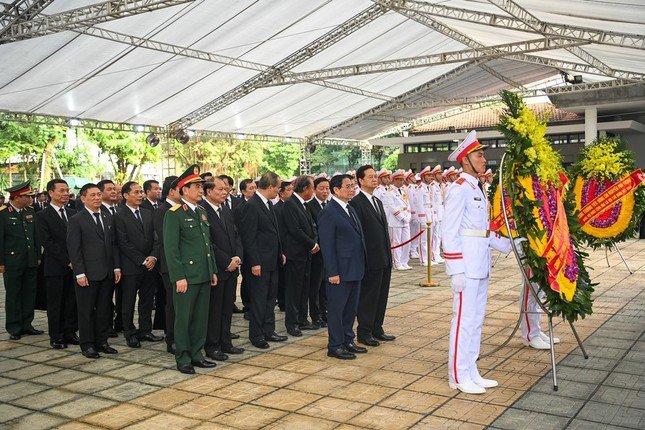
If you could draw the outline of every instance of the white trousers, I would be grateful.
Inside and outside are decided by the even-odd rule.
[[[390,234],[393,247],[394,246],[405,242],[410,239],[410,234],[409,225],[402,227],[391,227]],[[397,248],[393,250],[393,257],[395,266],[402,265],[407,265],[409,261],[410,244],[406,244]]]
[[[419,239],[419,258],[421,263],[424,263],[428,261],[428,235],[426,229],[426,225],[424,221],[423,223],[419,223],[419,231],[424,230]]]
[[[420,244],[419,237],[411,242],[409,246],[409,250],[410,258],[419,258],[419,242]],[[410,237],[414,237],[419,231],[419,224],[418,220],[412,220],[409,224]]]
[[[542,312],[533,295],[529,289],[529,287],[525,282],[524,289],[524,298],[520,293],[519,302],[520,308],[525,312],[531,312],[529,313],[524,313],[521,319],[521,324],[522,338],[530,341],[541,333],[540,323]],[[538,294],[538,298],[542,299],[544,293],[539,290],[537,284],[532,283],[531,286]]]
[[[442,261],[441,254],[440,255],[441,249],[441,221],[437,221],[432,223],[432,253],[431,260],[434,262],[438,262]]]
[[[489,278],[479,279],[466,278],[466,286],[462,292],[453,295],[453,316],[451,324],[448,365],[449,381],[458,384],[469,382],[479,375],[476,363],[480,352],[482,328],[485,315]]]

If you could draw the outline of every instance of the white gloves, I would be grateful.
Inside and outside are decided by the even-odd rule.
[[[518,238],[513,239],[514,243],[520,257],[525,257],[525,254],[523,250],[522,243],[527,241],[527,239],[522,237],[518,237]]]
[[[452,275],[451,280],[451,291],[454,295],[461,292],[465,289],[466,285],[466,278],[463,272],[458,274]]]

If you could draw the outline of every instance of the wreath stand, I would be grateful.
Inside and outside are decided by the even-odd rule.
[[[620,257],[623,263],[629,272],[630,276],[634,273],[629,266],[622,254],[617,244],[618,243],[613,243],[613,246]],[[605,248],[605,255],[608,268],[609,267],[612,267],[611,266],[609,262],[609,251],[610,247],[609,246]]]
[[[549,337],[552,370],[553,382],[553,390],[558,392],[558,385],[557,381],[555,352],[553,324],[553,314],[539,297],[536,291],[532,287],[522,260],[526,257],[521,257],[514,241],[510,238],[511,248],[518,264],[519,265],[523,280],[521,296],[521,303],[524,303],[526,291],[529,290],[537,303],[543,312],[548,317]],[[515,335],[520,326],[522,318],[527,314],[534,314],[540,312],[526,311],[521,307],[518,319],[512,332],[506,340],[500,345],[481,357],[485,357],[495,353],[508,344]],[[583,355],[586,360],[589,357],[575,328],[570,320],[569,324]],[[505,200],[502,196],[501,201],[501,209],[504,216],[504,220],[510,237],[511,229],[507,213],[507,209]],[[503,195],[503,168],[506,154],[503,154],[500,164],[499,183],[500,195]]]

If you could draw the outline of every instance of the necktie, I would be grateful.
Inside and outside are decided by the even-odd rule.
[[[354,224],[354,226],[358,228],[358,223],[354,215],[350,206],[347,206],[347,210]]]
[[[112,215],[115,215],[115,211],[116,211],[114,206],[113,206],[109,208]]]
[[[375,209],[378,214],[380,215],[380,212],[378,204],[375,196],[372,196],[372,202]]]
[[[135,216],[139,222],[143,225],[143,222],[141,217],[140,214],[139,210],[137,210],[139,209],[135,210]]]
[[[322,204],[322,208],[324,208],[326,206],[327,202],[325,201],[323,201]]]
[[[216,212],[219,218],[221,219],[222,217],[222,210],[221,206],[219,207],[218,207]]]
[[[96,220],[97,225],[99,229],[101,236],[103,236],[104,232],[103,224],[102,223],[100,217],[100,213],[93,213],[94,216]]]
[[[64,221],[66,225],[68,221],[66,215],[64,208],[61,208],[59,209],[60,215],[63,221]]]
[[[154,203],[153,206],[154,209],[157,209],[158,208],[158,204],[156,203]]]
[[[224,202],[224,204],[229,210],[230,208],[229,201],[227,198]]]
[[[483,188],[483,186],[482,182],[478,180],[478,186],[482,193],[483,194],[485,195]]]

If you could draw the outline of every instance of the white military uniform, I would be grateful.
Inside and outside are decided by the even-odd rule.
[[[388,217],[388,223],[391,229],[390,234],[393,245],[398,245],[408,241],[410,238],[410,223],[411,215],[409,209],[409,199],[405,187],[399,188],[392,185],[383,204],[387,203],[386,209],[390,215]],[[400,269],[408,268],[410,243],[393,249],[394,264],[395,268]]]
[[[445,211],[451,215],[442,221],[442,231],[447,275],[465,274],[466,285],[462,292],[453,295],[453,317],[451,327],[449,349],[449,381],[454,384],[464,384],[480,378],[476,363],[480,350],[482,326],[484,320],[491,263],[491,246],[505,253],[510,252],[510,240],[489,232],[488,202],[482,191],[478,186],[478,179],[463,172],[459,179],[449,186],[445,198]]]
[[[425,230],[427,226],[426,222],[431,221],[432,200],[431,202],[431,186],[422,181],[419,185],[419,192],[418,197],[420,212],[418,215],[420,225],[420,229],[424,229],[424,233],[420,236],[419,243],[419,257],[422,265],[428,265],[428,236]]]
[[[435,181],[432,185],[431,191],[432,197],[431,196],[432,204],[432,250],[431,261],[434,263],[440,263],[444,262],[441,256],[441,250],[442,238],[441,227],[444,215],[444,189],[443,184]]]

